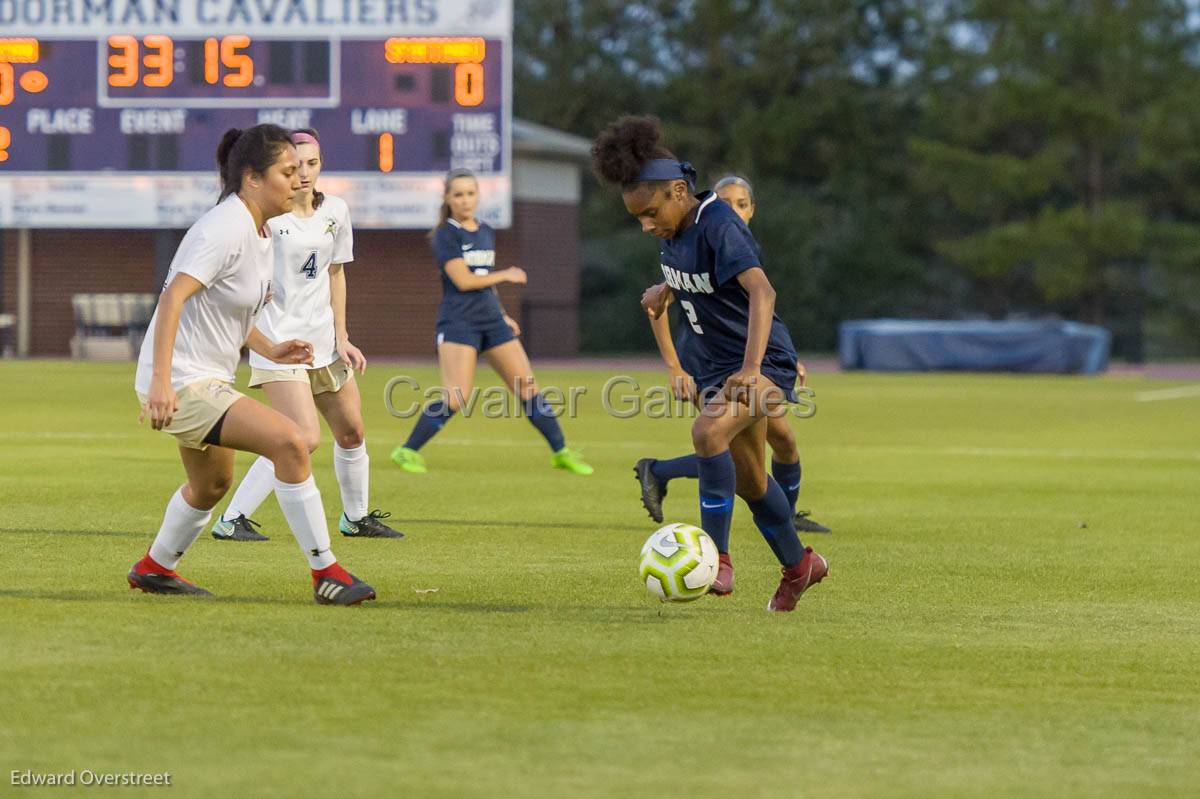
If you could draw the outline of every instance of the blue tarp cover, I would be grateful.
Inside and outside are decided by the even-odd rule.
[[[845,321],[841,324],[839,334],[839,355],[842,368],[887,371],[929,371],[952,370],[1095,374],[1107,369],[1111,338],[1108,331],[1096,326],[1060,321],[935,321],[881,319]]]

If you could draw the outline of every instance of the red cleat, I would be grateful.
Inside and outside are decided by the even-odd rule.
[[[167,569],[156,562],[147,554],[144,558],[135,564],[127,575],[127,579],[130,589],[139,589],[147,593],[172,594],[204,596],[213,596],[210,592],[182,578],[173,570]]]
[[[783,570],[781,582],[777,590],[767,606],[768,612],[790,612],[794,609],[799,598],[807,589],[819,582],[828,574],[828,563],[823,557],[813,551],[811,547],[807,547],[801,561],[793,567]]]
[[[732,594],[734,583],[734,573],[730,557],[727,553],[720,553],[717,575],[713,583],[710,588],[709,592],[719,596],[726,596]]]
[[[375,590],[369,585],[345,570],[336,562],[325,569],[313,570],[314,598],[317,604],[352,606],[367,600],[374,600],[376,596]]]

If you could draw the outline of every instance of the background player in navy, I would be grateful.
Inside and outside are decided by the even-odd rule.
[[[406,472],[424,473],[428,470],[420,450],[470,397],[478,358],[481,353],[507,386],[523,402],[525,415],[546,440],[553,452],[552,465],[576,474],[590,475],[594,470],[566,445],[560,426],[541,395],[526,352],[517,337],[521,333],[516,322],[504,312],[494,287],[503,282],[525,284],[527,274],[518,267],[495,270],[495,235],[491,227],[474,217],[478,202],[478,182],[471,172],[457,169],[447,175],[440,219],[432,234],[432,250],[441,275],[443,294],[437,319],[436,338],[442,381],[448,398],[427,405],[405,444],[392,450],[391,459]]]
[[[659,239],[662,272],[682,309],[678,348],[683,368],[694,378],[701,412],[691,430],[699,466],[701,526],[714,540],[722,556],[714,593],[729,594],[733,587],[733,571],[727,550],[735,492],[748,503],[756,524],[783,567],[781,583],[766,607],[771,611],[791,611],[804,591],[827,575],[828,563],[810,548],[803,547],[795,531],[792,509],[782,489],[765,469],[765,437],[767,417],[794,395],[797,356],[787,331],[774,312],[775,293],[763,269],[758,247],[743,221],[711,192],[692,196],[696,171],[660,145],[661,132],[657,119],[645,117],[623,117],[606,127],[593,144],[593,166],[600,179],[621,186],[624,205],[645,231]]]
[[[672,390],[679,399],[691,399],[694,395],[694,380],[680,365],[664,311],[675,298],[671,289],[665,282],[653,286],[644,293],[642,303],[650,318],[660,352],[670,372]],[[641,458],[635,466],[635,473],[640,484],[642,503],[654,520],[661,523],[663,519],[662,502],[666,495],[669,481],[678,477],[698,478],[698,458],[694,453],[663,460]],[[768,417],[766,439],[772,451],[771,471],[794,509],[800,492],[801,478],[800,456],[795,436],[785,414]],[[755,212],[755,201],[751,184],[741,177],[732,175],[721,178],[714,185],[714,191],[721,200],[727,203],[748,226]],[[797,531],[828,533],[831,529],[810,518],[808,511],[795,511],[794,521]],[[797,364],[798,382],[802,387],[805,382],[805,373],[801,364]]]

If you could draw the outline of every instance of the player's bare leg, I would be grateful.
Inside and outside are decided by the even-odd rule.
[[[183,578],[174,571],[178,563],[206,525],[211,511],[228,491],[233,476],[234,450],[212,445],[203,451],[180,445],[179,450],[188,480],[171,499],[158,534],[146,555],[132,567],[127,577],[130,587],[151,593],[211,596],[210,592]]]
[[[441,384],[446,393],[444,400],[435,401],[425,408],[407,443],[395,448],[390,455],[393,462],[403,470],[411,473],[422,474],[428,471],[424,458],[419,451],[420,447],[443,427],[456,412],[468,402],[473,386],[478,354],[475,348],[469,345],[453,342],[441,342],[438,346],[438,355],[441,374]],[[418,437],[421,441],[413,442],[414,437]]]
[[[488,350],[484,354],[488,362],[504,382],[506,386],[522,402],[526,416],[548,443],[553,453],[552,466],[575,474],[588,475],[593,473],[593,468],[584,462],[579,454],[566,446],[564,437],[557,420],[543,399],[526,352],[518,339],[513,339]]]
[[[269,459],[260,457],[250,467],[236,488],[227,508],[214,522],[211,533],[214,539],[224,541],[260,541],[269,539],[258,530],[261,526],[253,517],[262,504],[275,492],[275,474],[273,465]],[[314,451],[320,442],[320,429],[308,380],[302,381],[276,381],[263,384],[262,389],[271,407],[296,423],[310,452]]]
[[[361,408],[361,399],[357,381],[351,376],[338,392],[324,392],[311,396],[317,408],[330,426],[335,442],[334,457],[337,476],[343,503],[343,511],[339,518],[339,530],[344,536],[370,538],[404,538],[404,534],[382,522],[391,515],[378,509],[369,511],[367,507],[368,501],[369,459],[366,449]]]
[[[242,398],[229,409],[221,434],[221,445],[258,453],[273,462],[276,479],[276,494],[285,517],[312,570],[315,600],[320,604],[352,605],[375,597],[374,589],[341,567],[331,552],[327,523],[320,494],[312,477],[308,443],[297,425],[281,413],[247,398]]]

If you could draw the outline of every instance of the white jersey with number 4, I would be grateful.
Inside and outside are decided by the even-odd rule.
[[[274,343],[295,338],[313,344],[314,361],[310,369],[322,368],[336,360],[334,318],[331,303],[329,268],[334,263],[347,263],[353,260],[353,237],[348,208],[345,202],[337,197],[327,195],[311,217],[303,218],[290,213],[269,220],[275,252],[275,265],[272,300],[258,319],[257,328]],[[250,365],[259,369],[295,369],[295,364],[276,364],[251,351]]]
[[[188,230],[173,258],[164,288],[179,274],[187,274],[205,286],[183,304],[173,348],[171,383],[176,390],[205,378],[217,378],[233,383],[240,358],[240,352],[271,292],[274,267],[272,238],[259,235],[252,215],[238,195],[232,195],[207,212]],[[153,370],[154,342],[158,312],[156,308],[141,348],[135,380],[135,390],[142,394],[149,394]]]

